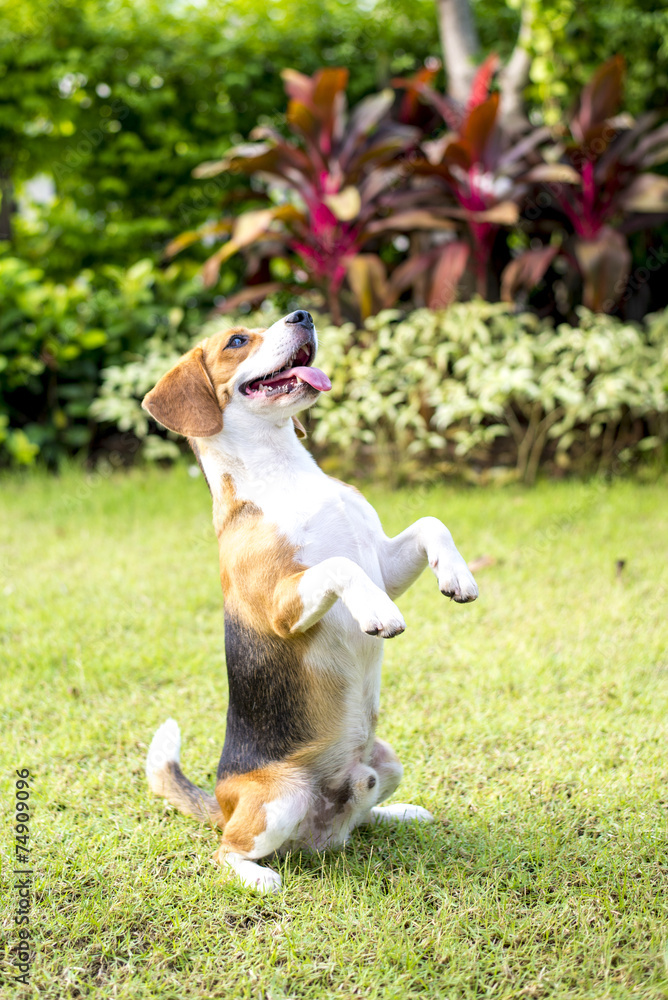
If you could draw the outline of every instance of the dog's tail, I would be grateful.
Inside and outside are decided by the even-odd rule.
[[[217,800],[191,782],[183,773],[180,766],[180,751],[181,739],[179,727],[174,719],[169,718],[156,732],[150,745],[146,762],[146,772],[150,789],[156,794],[163,797],[182,812],[194,817],[202,822],[223,828],[224,820]]]

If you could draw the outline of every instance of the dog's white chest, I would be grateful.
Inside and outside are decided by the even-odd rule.
[[[259,506],[266,520],[275,525],[278,533],[297,547],[296,559],[308,567],[332,556],[344,556],[354,561],[381,587],[382,579],[376,549],[376,536],[380,526],[375,512],[356,491],[325,475],[310,462],[306,469],[288,469],[279,477],[273,477],[270,488],[268,484],[245,484],[241,491],[248,491],[248,498]]]

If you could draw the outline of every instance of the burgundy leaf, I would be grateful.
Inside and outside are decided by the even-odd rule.
[[[345,68],[333,68],[329,67],[319,70],[313,77],[314,84],[312,101],[314,106],[320,111],[324,118],[331,116],[334,102],[337,95],[345,90],[348,83],[349,71]]]
[[[558,246],[547,246],[539,249],[527,251],[510,262],[503,271],[501,278],[501,297],[503,301],[513,302],[520,290],[530,290],[537,285],[542,278],[558,252]]]
[[[337,159],[345,172],[347,162],[356,151],[361,141],[376,129],[382,118],[386,115],[393,103],[393,95],[391,90],[387,89],[378,94],[372,95],[359,103],[352,114],[346,130],[346,140]]]
[[[396,159],[417,143],[419,136],[418,130],[408,126],[392,123],[387,127],[382,127],[365,143],[361,143],[358,149],[353,152],[349,161],[346,165],[346,176],[348,181],[353,181],[360,170],[371,164],[374,168],[390,162]]]
[[[321,123],[318,145],[320,152],[324,157],[328,157],[332,150],[332,140],[337,134],[341,136],[343,129],[343,117],[345,106],[345,90],[348,80],[348,70],[344,68],[325,68],[320,70],[314,75],[313,106],[314,113]]]
[[[436,248],[429,252],[421,254],[414,254],[393,270],[388,283],[388,292],[384,304],[385,308],[392,306],[404,290],[412,286],[416,280],[421,277],[427,272],[441,252],[441,248]]]
[[[500,155],[498,163],[499,167],[503,168],[522,160],[530,153],[534,150],[537,145],[548,140],[551,135],[551,129],[547,126],[543,126],[534,130],[515,143],[507,150]]]
[[[440,94],[428,85],[413,78],[409,79],[395,79],[390,82],[396,87],[404,87],[411,86],[422,97],[425,102],[431,106],[439,113],[450,129],[457,132],[461,126],[462,113],[453,100]]]
[[[462,241],[455,241],[446,245],[441,253],[435,269],[428,305],[432,309],[440,309],[445,308],[455,300],[459,282],[465,270],[469,259],[470,251],[469,245]]]
[[[359,185],[360,194],[363,207],[372,207],[371,203],[381,194],[398,185],[405,174],[399,165],[388,167],[378,166]]]
[[[640,137],[644,135],[656,122],[658,118],[658,112],[652,111],[640,116],[631,127],[622,127],[616,130],[604,153],[600,157],[600,163],[604,164],[608,160],[618,161],[622,159],[626,162],[633,162],[637,149],[632,150],[630,157],[626,155]],[[614,120],[608,124],[615,129]]]
[[[600,231],[596,239],[588,240],[580,239],[576,240],[574,246],[576,258],[583,278],[583,301],[585,306],[595,312],[611,312],[626,287],[631,263],[631,255],[624,237],[617,231],[605,225]]]
[[[225,314],[234,311],[241,305],[252,303],[264,300],[268,296],[280,291],[285,287],[283,282],[275,281],[249,286],[232,295],[226,297],[223,303],[216,307],[216,312]]]
[[[442,164],[447,166],[454,165],[458,166],[464,171],[468,171],[471,167],[475,160],[469,145],[461,141],[453,141],[447,145],[443,154]]]
[[[642,164],[648,166],[654,165],[657,161],[652,162],[652,155],[658,145],[668,142],[668,122],[665,123],[642,138],[631,155],[627,158],[628,162],[635,164]]]
[[[585,142],[593,128],[602,124],[616,112],[621,102],[625,62],[621,55],[616,55],[599,67],[590,81],[582,90],[578,110],[571,122],[571,128],[578,141]]]
[[[399,114],[399,120],[407,125],[414,122],[418,106],[418,99],[421,88],[429,87],[442,66],[440,60],[432,58],[411,77],[403,79],[397,78],[391,81],[393,87],[397,89],[405,89],[405,93],[401,103]]]
[[[492,95],[484,102],[471,109],[464,120],[461,130],[461,144],[469,148],[471,152],[471,158],[473,162],[483,162],[485,149],[491,137],[496,124],[499,102],[499,93]]]
[[[649,167],[658,166],[667,162],[668,162],[668,142],[664,145],[655,149],[644,157],[641,164],[644,167]]]
[[[497,53],[491,53],[478,69],[474,78],[466,109],[466,115],[468,115],[472,109],[483,103],[489,97],[489,93],[492,81],[499,64],[499,59]]]

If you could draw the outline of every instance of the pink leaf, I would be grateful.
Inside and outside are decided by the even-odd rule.
[[[470,256],[470,249],[468,244],[462,241],[455,241],[446,245],[441,254],[435,269],[428,305],[430,309],[442,309],[450,305],[455,299],[459,282],[464,272]]]
[[[548,246],[543,248],[528,251],[511,261],[504,270],[501,277],[501,296],[503,301],[513,302],[521,289],[531,290],[541,280],[559,250],[557,246]]]
[[[274,281],[247,287],[232,295],[228,296],[222,304],[216,308],[216,312],[225,314],[233,311],[241,305],[249,303],[260,302],[268,296],[280,291],[285,287],[284,283],[278,281]]]
[[[596,238],[588,240],[578,239],[574,246],[576,258],[583,278],[583,300],[586,307],[596,312],[611,312],[626,286],[631,264],[631,255],[625,238],[618,232],[606,226],[601,228]]]
[[[477,70],[472,86],[466,109],[467,116],[472,109],[483,103],[489,96],[490,87],[494,76],[497,70],[499,62],[499,56],[495,53],[491,53]]]

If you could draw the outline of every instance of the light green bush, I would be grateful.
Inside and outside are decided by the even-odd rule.
[[[454,305],[442,313],[419,309],[404,318],[389,310],[368,320],[363,331],[326,328],[321,331],[321,362],[331,375],[334,389],[321,400],[314,438],[319,446],[361,463],[380,459],[402,475],[413,477],[425,468],[481,474],[496,468],[512,469],[515,477],[532,482],[541,461],[547,457],[561,469],[607,467],[617,455],[627,460],[635,454],[659,450],[668,440],[668,314],[651,316],[644,328],[581,310],[577,328],[564,324],[556,329],[529,313],[515,314],[505,305],[476,301]]]
[[[374,473],[382,478],[408,479],[455,473],[476,479],[501,476],[533,481],[542,461],[562,470],[588,471],[649,454],[661,454],[668,440],[668,311],[649,318],[644,328],[581,310],[579,326],[552,326],[529,313],[515,314],[505,305],[477,301],[452,305],[447,311],[418,310],[405,317],[389,310],[369,319],[360,331],[352,324],[337,327],[318,322],[320,348],[317,363],[332,377],[332,391],[323,395],[309,418],[312,445],[327,470],[349,474]],[[144,358],[104,371],[100,396],[90,411],[98,419],[116,422],[120,430],[131,430],[145,442],[147,456],[164,457],[175,452],[176,446],[157,433],[140,407],[140,398],[180,355],[173,342],[153,339]],[[277,314],[265,312],[239,320],[250,327],[269,325]],[[197,339],[236,321],[227,318],[202,329]]]

